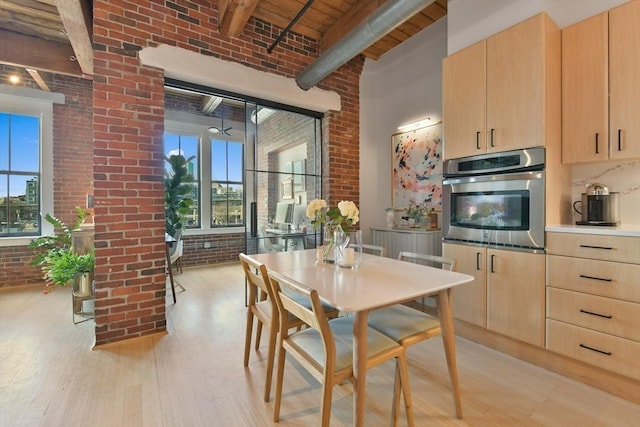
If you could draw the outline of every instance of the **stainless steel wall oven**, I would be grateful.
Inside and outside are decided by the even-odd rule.
[[[443,165],[443,215],[442,222],[443,240],[451,242],[465,242],[490,245],[511,249],[536,251],[544,249],[545,178],[544,165],[545,153],[542,147],[505,152],[488,154],[445,161]]]

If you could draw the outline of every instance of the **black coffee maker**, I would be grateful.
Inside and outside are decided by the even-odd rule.
[[[619,217],[619,193],[609,192],[608,188],[601,184],[588,184],[585,193],[582,193],[580,201],[574,202],[573,207],[575,211],[581,215],[581,220],[575,223],[578,225],[618,226],[620,224]],[[582,205],[580,210],[576,207],[577,203]]]

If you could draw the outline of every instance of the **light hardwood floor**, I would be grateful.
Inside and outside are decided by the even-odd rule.
[[[262,398],[266,360],[266,339],[258,353],[252,352],[249,369],[242,366],[245,319],[244,282],[239,264],[187,270],[176,278],[186,287],[175,305],[167,298],[168,334],[139,339],[92,349],[94,321],[72,325],[70,289],[56,289],[52,294],[44,295],[37,289],[20,288],[0,291],[0,426],[246,426],[310,426],[319,424],[320,385],[293,362],[287,363],[280,423],[272,423],[273,399],[267,404]],[[456,419],[441,340],[437,338],[412,346],[408,353],[410,377],[417,426],[640,426],[640,406],[460,338],[457,342],[459,372],[463,396],[464,420]],[[388,426],[391,405],[393,362],[370,370],[367,379],[367,426]],[[350,426],[352,419],[351,384],[335,387],[331,426]],[[403,412],[401,424],[407,423]]]

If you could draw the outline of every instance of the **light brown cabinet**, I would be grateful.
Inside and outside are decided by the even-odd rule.
[[[547,326],[546,349],[635,379],[640,381],[640,291],[640,238],[635,237],[561,233],[547,233]]]
[[[444,243],[443,248],[444,256],[457,259],[457,271],[472,275],[476,279],[470,284],[456,289],[453,301],[455,317],[512,338],[542,347],[544,343],[545,299],[545,254],[538,254]]]
[[[443,243],[443,256],[456,259],[456,271],[474,276],[474,281],[470,283],[456,288],[454,292],[453,304],[454,316],[458,319],[486,328],[486,313],[487,307],[486,300],[487,296],[486,277],[486,248],[463,245]]]
[[[443,62],[443,102],[444,158],[449,159],[485,153],[539,146],[543,146],[554,132],[560,132],[560,30],[546,14],[542,13],[535,16],[445,58]]]
[[[638,78],[638,65],[640,61],[640,1],[627,3],[565,28],[562,32],[562,163],[575,163],[640,157],[640,92],[640,82]]]

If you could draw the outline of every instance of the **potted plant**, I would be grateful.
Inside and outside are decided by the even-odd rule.
[[[165,171],[165,225],[166,231],[170,236],[175,236],[176,232],[184,228],[184,217],[190,213],[193,200],[191,197],[193,187],[189,184],[193,181],[193,176],[189,173],[187,165],[194,158],[193,156],[187,159],[181,155],[172,155],[164,159],[171,165],[171,170]]]
[[[48,214],[45,215],[45,220],[54,226],[54,234],[50,236],[42,236],[32,241],[28,246],[36,251],[31,265],[40,267],[43,272],[47,287],[44,293],[49,293],[53,285],[60,286],[65,286],[70,283],[74,282],[74,291],[85,296],[91,294],[91,286],[93,279],[93,271],[95,263],[95,257],[93,251],[85,254],[78,254],[73,251],[72,244],[72,234],[73,230],[79,229],[89,215],[88,211],[80,207],[76,207],[76,217],[72,225],[67,225],[59,219]]]
[[[71,250],[63,249],[58,250],[52,250],[48,252],[44,259],[42,270],[48,286],[54,285],[63,286],[73,282],[73,289],[74,295],[81,297],[92,295],[93,274],[95,263],[95,256],[93,252],[82,254],[77,254]]]

